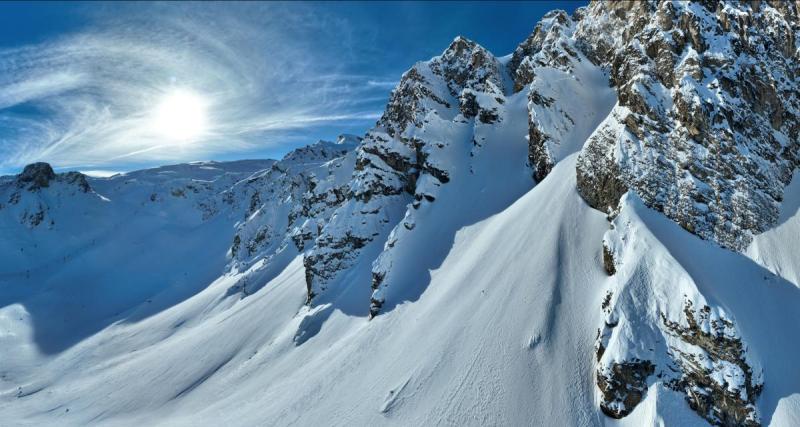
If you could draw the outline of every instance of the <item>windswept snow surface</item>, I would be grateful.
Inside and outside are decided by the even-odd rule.
[[[770,230],[755,237],[746,252],[748,256],[771,271],[795,284],[800,283],[800,171],[796,171],[790,184],[786,188],[777,226]]]
[[[499,91],[500,76],[472,95],[498,117],[466,118],[449,86],[433,76],[409,78],[393,109],[405,121],[406,98],[419,101],[420,124],[407,130],[421,145],[398,144],[378,127],[366,135],[299,149],[282,160],[176,165],[88,180],[90,192],[62,179],[38,191],[20,191],[12,176],[0,179],[0,426],[392,425],[705,426],[709,423],[690,408],[680,384],[680,361],[701,360],[718,389],[741,394],[745,381],[742,365],[712,358],[668,328],[686,327],[686,301],[708,306],[710,319],[729,321],[719,334],[743,344],[742,359],[763,391],[751,395],[761,425],[794,426],[800,424],[800,225],[800,175],[786,189],[777,225],[754,238],[744,253],[729,251],[689,233],[662,214],[647,208],[634,189],[627,193],[612,218],[588,206],[576,191],[577,152],[601,132],[623,131],[610,110],[622,111],[602,69],[583,63],[570,73],[542,68],[532,85],[543,97],[558,99],[554,109],[532,106],[527,92]],[[644,398],[620,421],[602,413],[597,372],[634,359],[651,361],[655,370],[642,386]],[[344,265],[309,306],[305,257],[319,241],[330,243],[330,265]],[[536,119],[543,133],[555,137],[546,146],[554,167],[534,184],[528,160],[529,116]],[[458,37],[447,52],[472,52],[506,80],[507,56],[498,62],[472,43]],[[346,192],[360,189],[359,176],[379,188],[391,184],[386,199],[369,191],[363,203]],[[604,270],[603,242],[613,253],[614,276]],[[374,271],[386,272],[383,285],[371,290]],[[414,195],[395,180],[413,178]],[[430,170],[398,172],[407,162]],[[450,100],[442,103],[427,98],[433,91]],[[370,321],[370,302],[382,302]],[[339,251],[347,242],[353,253]]]
[[[597,327],[603,323],[602,303],[609,278],[603,270],[600,243],[610,227],[604,215],[588,207],[575,191],[575,153],[564,160],[541,182],[529,190],[520,167],[488,168],[516,158],[513,145],[487,144],[486,170],[476,163],[476,177],[463,180],[485,179],[487,189],[468,195],[457,179],[443,189],[424,222],[444,221],[446,210],[459,210],[463,224],[450,239],[423,241],[426,234],[416,233],[405,242],[421,259],[441,259],[425,266],[430,278],[412,290],[418,295],[395,295],[396,306],[370,321],[367,316],[368,287],[352,285],[334,301],[311,308],[305,306],[305,283],[301,255],[253,295],[243,298],[228,291],[238,279],[237,273],[222,274],[233,221],[224,216],[201,226],[188,217],[132,214],[104,227],[91,246],[74,249],[72,262],[17,257],[3,262],[0,320],[0,417],[5,425],[497,425],[708,425],[687,406],[683,396],[650,379],[645,400],[620,422],[606,417],[597,408],[594,349]],[[800,407],[800,376],[794,366],[800,320],[800,295],[792,260],[768,254],[794,254],[794,239],[757,238],[752,257],[766,266],[697,238],[629,196],[616,223],[627,223],[637,256],[622,258],[621,275],[627,262],[646,263],[652,277],[675,277],[735,320],[754,366],[763,368],[765,388],[758,403],[764,425],[795,425]],[[112,181],[91,181],[97,191],[112,195],[101,203],[115,203]],[[353,268],[355,276],[343,278],[357,284],[368,281],[369,265]],[[151,250],[155,245],[173,244],[172,238],[185,243],[172,253]],[[660,283],[645,281],[637,291],[658,296]],[[797,230],[797,215],[789,212],[780,227]],[[486,204],[475,216],[467,212],[470,200]],[[23,242],[4,239],[4,254]],[[791,209],[797,187],[787,190],[787,209]],[[20,278],[21,264],[30,263],[30,277]]]
[[[258,292],[244,299],[226,294],[236,276],[212,278],[208,287],[169,307],[150,308],[158,296],[114,317],[104,328],[87,335],[79,326],[93,324],[97,318],[71,318],[73,342],[54,352],[39,335],[42,322],[58,323],[77,313],[104,313],[114,304],[99,287],[41,291],[85,302],[77,307],[44,297],[5,302],[0,312],[1,410],[3,425],[349,425],[379,424],[398,425],[702,425],[706,423],[689,409],[681,395],[652,383],[643,402],[626,418],[617,422],[600,414],[595,401],[593,346],[607,277],[603,270],[599,244],[609,227],[604,215],[588,207],[575,192],[575,154],[558,164],[547,178],[508,206],[457,231],[441,264],[430,269],[430,281],[416,301],[403,303],[369,322],[365,303],[362,313],[350,313],[344,302],[306,308],[302,259],[298,258]],[[755,357],[768,367],[761,403],[765,424],[791,425],[796,419],[800,381],[792,364],[800,307],[797,285],[773,276],[748,259],[701,240],[637,203],[624,209],[653,249],[644,255],[655,262],[669,254],[701,284],[701,291],[735,318]],[[186,248],[193,256],[224,255],[225,246],[212,243]],[[130,253],[128,261],[107,258],[125,271],[125,263],[150,261],[146,255]],[[183,273],[152,263],[152,270],[173,279]],[[366,292],[345,294],[340,298],[369,298]],[[21,285],[4,278],[4,288]],[[708,268],[718,261],[730,269]]]
[[[259,292],[242,300],[225,295],[234,277],[222,276],[196,295],[172,307],[134,321],[121,319],[55,355],[41,352],[35,338],[36,325],[24,302],[2,308],[4,349],[15,349],[3,355],[4,372],[1,414],[21,425],[40,425],[44,423],[122,425],[140,424],[186,425],[331,424],[341,425],[382,424],[597,424],[603,422],[593,401],[592,356],[594,329],[600,318],[601,288],[595,285],[604,279],[597,245],[608,226],[603,215],[587,207],[574,190],[574,155],[556,168],[551,176],[504,210],[458,230],[443,263],[430,271],[431,280],[417,302],[405,303],[369,322],[366,309],[360,315],[348,314],[332,306],[305,307],[302,263],[299,257]],[[313,335],[298,345],[295,338],[299,330]],[[58,313],[58,305],[54,303],[49,314]]]

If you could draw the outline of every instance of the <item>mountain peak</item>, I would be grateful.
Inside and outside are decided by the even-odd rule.
[[[363,137],[357,135],[349,134],[340,134],[337,139],[336,144],[343,145],[351,144],[356,145],[362,141]]]
[[[448,47],[445,51],[445,53],[453,51],[457,54],[467,49],[471,49],[477,46],[477,43],[463,36],[459,35],[460,36],[455,37],[452,43]]]
[[[469,60],[477,56],[482,57],[489,57],[493,55],[481,45],[463,36],[458,35],[442,54],[441,58],[449,62],[459,59],[464,60]]]
[[[187,424],[386,424],[531,424],[580,425],[609,423],[604,417],[627,418],[625,424],[759,426],[796,420],[800,373],[793,360],[800,331],[800,252],[794,236],[800,235],[800,113],[797,4],[788,2],[595,1],[571,15],[559,10],[547,13],[510,57],[500,60],[474,41],[458,35],[439,56],[415,64],[399,81],[379,122],[360,136],[347,134],[296,148],[277,161],[205,162],[169,166],[105,178],[86,178],[78,172],[56,174],[46,162],[29,165],[19,175],[0,178],[0,340],[15,356],[3,362],[0,417],[29,424],[163,422],[165,414]],[[75,185],[88,180],[94,188],[86,193]],[[41,358],[34,345],[57,357]],[[202,357],[191,357],[196,348],[208,349]],[[339,421],[342,407],[356,408]]]
[[[35,162],[37,163],[28,164],[17,177],[17,182],[22,186],[29,184],[28,190],[39,190],[37,189],[48,187],[51,180],[57,177],[50,164],[43,162]]]

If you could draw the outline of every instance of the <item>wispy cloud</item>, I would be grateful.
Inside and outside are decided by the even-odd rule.
[[[32,161],[46,160],[60,167],[114,168],[122,162],[181,161],[215,157],[219,153],[246,152],[281,143],[281,131],[322,124],[375,120],[381,111],[378,103],[395,84],[390,78],[350,74],[343,68],[353,50],[348,44],[354,39],[348,25],[301,5],[257,4],[220,4],[200,5],[172,4],[130,5],[104,9],[92,16],[88,29],[37,45],[0,50],[0,169],[12,170]],[[205,136],[184,147],[166,143],[149,126],[153,110],[165,94],[176,88],[187,88],[208,99],[210,122]]]
[[[373,87],[388,88],[393,88],[400,82],[397,80],[367,80],[366,84],[369,86]]]

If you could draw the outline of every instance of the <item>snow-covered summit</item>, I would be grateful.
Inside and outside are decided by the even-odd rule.
[[[75,173],[57,174],[46,164],[33,164],[16,177],[0,177],[0,417],[30,424],[258,424],[659,425],[796,425],[800,415],[800,370],[793,368],[800,328],[798,177],[798,10],[794,2],[709,2],[595,2],[572,13],[548,12],[511,54],[500,59],[475,42],[458,36],[436,57],[417,63],[402,76],[378,122],[362,136],[348,135],[295,149],[280,160],[190,163],[96,178]]]

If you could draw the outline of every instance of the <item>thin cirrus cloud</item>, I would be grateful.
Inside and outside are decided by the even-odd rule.
[[[103,170],[116,170],[134,164],[147,164],[204,159],[232,153],[263,153],[286,142],[294,130],[339,124],[366,128],[378,118],[381,108],[396,80],[345,69],[353,61],[355,36],[347,23],[298,4],[226,4],[201,5],[157,4],[134,7],[130,5],[89,11],[87,18],[89,24],[81,31],[35,45],[0,50],[0,171],[11,172],[32,161],[48,161],[58,167]],[[204,135],[189,145],[168,144],[151,130],[152,112],[165,95],[176,89],[188,89],[207,99],[209,122]]]

